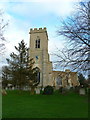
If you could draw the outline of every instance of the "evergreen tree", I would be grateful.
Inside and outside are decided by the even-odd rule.
[[[15,46],[16,51],[17,51],[16,53],[12,52],[10,55],[11,59],[7,59],[7,61],[9,65],[11,72],[12,79],[14,86],[18,86],[20,88],[18,89],[23,89],[24,86],[29,85],[30,85],[31,89],[32,89],[33,86],[37,86],[39,83],[37,80],[37,71],[35,67],[34,69],[34,62],[32,58],[30,60],[29,51],[29,50],[26,46],[26,45],[23,40],[19,43],[18,47]],[[31,83],[32,81],[32,85]]]
[[[31,89],[31,94],[34,94],[35,89],[37,85],[38,85],[40,81],[39,82],[38,77],[39,71],[37,67],[33,68],[32,65],[30,65],[26,68],[28,68],[27,72],[28,82],[29,80],[29,85]],[[33,62],[31,62],[29,63],[33,64]],[[30,60],[32,61],[32,59]],[[33,74],[32,75],[32,73],[33,73]]]
[[[13,80],[17,83],[15,84],[18,85],[21,90],[23,86],[25,81],[25,76],[23,72],[24,72],[25,64],[26,60],[25,62],[26,57],[25,59],[26,55],[26,51],[27,49],[23,40],[22,39],[21,44],[20,42],[18,47],[15,46],[15,48],[17,52],[17,53],[16,55],[13,51],[10,55],[11,59],[7,59],[8,63],[10,66],[12,73],[11,72]]]

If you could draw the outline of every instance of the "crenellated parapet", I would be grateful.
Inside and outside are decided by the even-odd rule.
[[[38,33],[47,32],[47,31],[46,27],[42,28],[36,28],[32,29],[31,27],[29,34],[34,33]]]
[[[47,41],[48,40],[48,36],[47,29],[46,27],[42,28],[34,28],[32,29],[31,27],[29,34],[41,33],[45,33],[47,37]]]

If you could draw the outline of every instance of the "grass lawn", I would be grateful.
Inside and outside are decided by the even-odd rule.
[[[69,93],[65,95],[58,94],[50,95],[29,95],[31,94],[27,91],[23,91],[21,94],[17,91],[7,91],[8,94],[5,96],[3,96],[2,101],[3,101],[2,104],[3,118],[87,118],[88,116],[88,100],[87,96],[81,96],[75,93]]]

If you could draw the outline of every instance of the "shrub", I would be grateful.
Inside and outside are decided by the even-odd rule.
[[[75,89],[72,87],[70,87],[70,91],[73,91]]]
[[[45,87],[44,90],[43,94],[48,95],[54,94],[53,93],[54,90],[53,87],[48,85],[48,86]]]

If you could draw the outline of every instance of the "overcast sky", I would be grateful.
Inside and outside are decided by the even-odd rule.
[[[19,42],[23,39],[27,44],[29,47],[29,32],[30,28],[41,28],[46,27],[47,29],[48,34],[49,38],[49,53],[52,53],[56,48],[57,47],[61,49],[64,45],[63,43],[64,39],[57,36],[56,30],[57,30],[60,24],[60,19],[63,17],[65,19],[72,14],[74,10],[74,6],[73,6],[76,1],[79,1],[77,0],[0,0],[0,9],[4,9],[3,10],[5,14],[4,15],[5,20],[9,20],[9,24],[4,34],[8,42],[7,41],[6,48],[6,55],[2,57],[4,58],[9,55],[9,53],[13,52],[14,51],[14,47],[15,45],[17,46]],[[51,59],[52,60],[53,60],[52,56]]]

